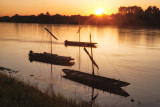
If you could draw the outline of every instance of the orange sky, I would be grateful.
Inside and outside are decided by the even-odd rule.
[[[131,6],[135,5],[140,6],[144,9],[151,5],[152,6],[154,5],[160,8],[160,0],[0,0],[0,16],[11,16],[17,13],[17,14],[24,15],[31,15],[35,14],[36,15],[40,13],[46,13],[47,11],[52,15],[57,13],[63,15],[77,15],[75,14],[88,15],[93,14],[97,8],[103,8],[105,12],[105,14],[110,14],[118,12],[118,8],[121,6]]]

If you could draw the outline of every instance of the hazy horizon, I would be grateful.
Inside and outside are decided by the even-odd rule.
[[[79,14],[83,16],[87,16],[91,14],[94,14],[96,9],[99,8],[103,8],[104,10],[104,14],[109,15],[113,14],[118,12],[118,8],[121,6],[132,6],[136,5],[141,7],[144,9],[145,9],[149,6],[155,6],[159,7],[159,5],[158,5],[160,2],[159,0],[146,1],[142,0],[120,0],[122,1],[116,0],[112,1],[106,0],[89,0],[87,1],[83,0],[79,1],[69,0],[67,1],[63,0],[59,1],[53,0],[33,0],[35,1],[29,0],[14,0],[14,2],[10,0],[1,0],[0,3],[0,16],[12,16],[16,14],[23,15],[37,15],[41,13],[44,13],[49,12],[51,15],[58,14],[70,16],[71,15],[77,15]]]

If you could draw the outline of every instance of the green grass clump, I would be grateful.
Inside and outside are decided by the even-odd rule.
[[[89,107],[90,105],[89,103],[82,101],[78,103],[77,103],[70,99],[68,99],[62,95],[60,94],[55,94],[53,91],[50,95],[46,92],[43,93],[42,91],[38,90],[36,86],[32,86],[30,83],[21,81],[19,79],[15,78],[11,75],[5,74],[4,72],[0,72],[0,107]]]

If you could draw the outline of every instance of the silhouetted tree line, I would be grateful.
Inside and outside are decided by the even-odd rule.
[[[81,24],[86,20],[87,20],[88,17],[87,16],[83,16],[77,15],[67,16],[63,15],[63,16],[59,14],[54,15],[50,15],[48,11],[46,14],[42,13],[36,16],[34,15],[25,16],[21,16],[17,14],[13,15],[15,16],[10,17],[8,16],[0,17],[0,22],[9,22],[24,23],[38,23],[53,24]]]
[[[138,6],[130,6],[126,7],[120,7],[118,13],[110,15],[110,16],[104,14],[101,16],[97,16],[93,14],[92,14],[89,16],[74,15],[68,16],[58,14],[54,15],[51,15],[48,11],[46,14],[42,13],[36,16],[35,15],[25,16],[21,16],[17,14],[11,17],[6,16],[2,17],[0,17],[0,21],[3,22],[8,22],[27,23],[37,23],[56,24],[77,24],[102,25],[109,25],[128,26],[160,26],[160,9],[155,6],[150,6],[145,10]]]
[[[127,7],[121,7],[119,8],[119,12],[117,14],[113,15],[112,16],[113,19],[112,20],[113,23],[110,24],[121,25],[124,26],[122,25],[139,26],[160,26],[160,12],[159,8],[158,8],[155,6],[150,6],[145,10],[144,11],[141,7],[135,6],[131,6]]]

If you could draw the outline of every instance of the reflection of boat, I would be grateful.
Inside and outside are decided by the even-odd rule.
[[[79,29],[77,33],[79,33],[79,41],[71,41],[65,40],[64,42],[65,46],[74,46],[87,47],[91,47],[96,48],[96,44],[98,43],[88,42],[80,42],[80,31],[82,27],[79,27]]]
[[[60,65],[69,66],[74,65],[74,62],[70,62],[71,60],[75,60],[73,58],[64,56],[60,56],[56,54],[52,54],[52,37],[53,37],[57,40],[58,40],[46,27],[45,29],[52,35],[51,38],[51,43],[50,41],[51,45],[51,53],[45,53],[47,52],[41,53],[35,53],[31,50],[30,49],[29,55],[29,59],[31,62],[34,61],[42,62],[51,64]]]

